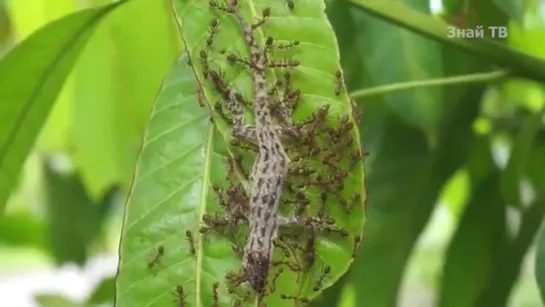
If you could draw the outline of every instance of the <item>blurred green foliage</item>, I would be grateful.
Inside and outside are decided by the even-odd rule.
[[[545,22],[538,9],[538,1],[497,0],[493,1],[444,0],[441,15],[430,16],[428,0],[327,1],[327,15],[337,35],[347,85],[350,91],[368,93],[356,99],[364,111],[364,123],[360,128],[363,145],[370,154],[366,161],[369,216],[358,258],[346,275],[311,304],[315,306],[355,306],[386,307],[399,305],[402,287],[415,281],[426,286],[436,299],[432,306],[542,306],[537,287],[545,296],[545,234],[536,237],[535,280],[526,273],[525,256],[534,258],[533,245],[545,211],[545,143],[543,119],[544,86]],[[0,1],[0,91],[0,209],[6,207],[0,220],[0,268],[3,272],[47,264],[74,262],[82,265],[99,252],[115,252],[119,239],[122,208],[114,195],[128,193],[151,107],[162,80],[182,51],[178,30],[173,18],[169,1],[134,0],[113,4],[105,0],[88,0],[85,6],[74,0]],[[423,86],[373,95],[373,90],[384,85],[495,71],[510,72],[512,76],[442,86]],[[482,39],[447,39],[444,21],[466,28],[487,25],[508,27],[508,38],[494,42]],[[86,304],[90,306],[112,301],[114,281],[111,277],[98,286]],[[428,222],[443,209],[453,222],[454,234],[440,234],[441,228]],[[40,296],[41,306],[74,306],[78,304],[57,296]],[[425,244],[426,226],[440,243]]]

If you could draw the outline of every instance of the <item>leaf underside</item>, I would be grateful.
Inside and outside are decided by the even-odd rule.
[[[242,260],[236,250],[244,247],[247,231],[245,223],[224,229],[216,228],[205,234],[201,234],[204,214],[220,217],[225,216],[213,187],[218,185],[224,190],[235,185],[241,187],[248,197],[249,173],[255,157],[253,151],[234,146],[228,119],[217,107],[220,97],[210,80],[205,78],[201,50],[205,52],[209,69],[221,71],[227,84],[249,101],[253,95],[252,77],[249,68],[229,64],[225,57],[231,53],[244,58],[249,57],[240,26],[231,14],[212,9],[207,1],[173,1],[173,6],[187,53],[181,57],[165,80],[152,112],[126,210],[120,252],[120,265],[117,283],[116,306],[176,306],[175,288],[182,285],[185,297],[183,306],[232,306],[235,302],[245,300],[241,306],[256,306],[254,296],[246,296],[250,288],[243,284],[234,288],[225,279],[229,272],[240,273]],[[356,124],[341,139],[350,144],[339,153],[338,170],[334,170],[320,161],[338,147],[325,132],[315,138],[322,151],[295,163],[295,156],[309,150],[294,143],[284,144],[294,165],[313,168],[316,174],[305,176],[289,175],[287,185],[302,193],[311,202],[306,208],[306,217],[315,216],[324,206],[323,215],[335,220],[333,231],[318,231],[313,253],[307,249],[309,230],[299,226],[280,230],[280,238],[292,234],[298,235],[285,241],[287,247],[275,248],[273,259],[300,266],[297,271],[285,266],[272,266],[269,271],[268,288],[265,304],[271,306],[301,303],[301,298],[312,299],[334,283],[346,272],[353,259],[357,238],[361,238],[365,219],[364,169],[361,159],[349,159],[350,153],[361,152]],[[329,112],[322,126],[337,130],[341,115],[353,122],[351,105],[342,80],[335,78],[339,66],[339,55],[334,34],[324,12],[323,1],[296,1],[294,9],[290,10],[285,1],[239,1],[242,14],[249,23],[259,21],[263,7],[269,6],[271,14],[266,23],[254,31],[257,43],[262,46],[268,36],[273,37],[275,45],[300,41],[294,48],[275,49],[269,56],[269,61],[298,60],[301,65],[290,70],[292,87],[301,90],[301,97],[293,115],[294,122],[299,123],[308,119],[324,105],[329,105]],[[327,179],[354,164],[336,195],[327,192],[326,185],[310,184],[318,176]],[[286,216],[293,214],[296,205],[293,194],[286,186],[279,211]],[[237,180],[226,179],[231,157],[242,157],[241,167],[236,168]],[[267,82],[271,87],[289,70],[285,69],[268,69]],[[210,23],[218,19],[218,31],[212,38],[212,45],[208,46]],[[314,263],[308,263],[309,253],[314,255]],[[164,254],[157,258],[159,246],[163,248]],[[327,195],[326,205],[322,205],[322,194]],[[282,295],[292,296],[298,299],[282,299]],[[193,239],[187,240],[186,231],[190,231]],[[322,277],[325,266],[331,271]],[[192,245],[197,253],[192,254]]]

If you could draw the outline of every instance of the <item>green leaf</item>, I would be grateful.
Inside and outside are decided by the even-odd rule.
[[[76,150],[74,158],[91,196],[96,200],[112,184],[122,184],[128,190],[137,155],[134,149],[140,142],[154,97],[164,75],[171,66],[180,50],[174,22],[167,23],[172,17],[166,2],[162,1],[145,0],[132,2],[116,13],[98,28],[75,69],[75,93],[77,101],[73,123],[74,143]],[[132,22],[134,16],[147,15],[148,17],[137,23]]]
[[[108,278],[103,279],[99,284],[93,291],[86,303],[85,306],[95,306],[112,302],[114,300],[115,290],[115,277],[113,276]]]
[[[372,15],[422,35],[436,41],[449,44],[455,46],[491,62],[513,70],[514,75],[535,80],[541,83],[545,78],[545,62],[526,54],[504,46],[487,38],[475,39],[456,38],[458,37],[448,38],[449,28],[447,24],[437,18],[420,13],[407,7],[398,1],[386,0],[379,1],[359,0],[349,0],[355,5]]]
[[[117,53],[115,57],[117,68],[117,96],[121,102],[121,109],[128,114],[130,131],[140,139],[147,123],[154,98],[163,78],[176,60],[181,51],[181,43],[168,1],[142,0],[131,2],[121,10],[112,15],[108,22],[111,26],[112,35]],[[147,15],[137,23],[133,22],[135,16]]]
[[[493,0],[492,2],[496,4],[503,12],[522,25],[523,21],[525,8],[525,3],[530,3],[531,1],[504,0],[503,0]]]
[[[535,136],[541,126],[543,116],[541,111],[537,113],[531,113],[524,116],[525,119],[519,132],[515,139],[513,148],[506,167],[501,176],[501,182],[502,194],[506,203],[508,204],[517,206],[521,204],[520,187],[520,183],[526,169],[528,160],[530,156]]]
[[[367,164],[368,175],[367,188],[370,192],[369,198],[370,204],[369,220],[366,226],[364,244],[361,245],[358,258],[351,275],[356,289],[358,303],[365,306],[375,307],[395,306],[397,302],[397,295],[404,269],[413,247],[430,216],[443,185],[466,160],[473,137],[472,124],[477,115],[482,87],[476,86],[467,89],[460,101],[452,110],[451,118],[445,121],[438,132],[437,146],[431,149],[425,134],[421,130],[403,123],[392,114],[381,124],[369,128],[369,133],[375,140],[367,143],[370,154]]]
[[[198,106],[196,95],[196,83],[184,56],[177,61],[165,79],[153,107],[138,161],[132,187],[127,203],[121,241],[119,271],[116,283],[116,307],[141,305],[158,306],[172,305],[176,298],[172,293],[178,284],[182,284],[187,294],[186,301],[199,302],[211,299],[201,292],[212,293],[212,282],[210,274],[220,274],[235,266],[236,262],[229,258],[230,247],[220,242],[203,250],[204,241],[199,235],[200,220],[208,199],[213,199],[208,190],[209,176],[217,177],[224,173],[223,158],[212,147],[216,132],[211,127],[207,110]],[[193,256],[190,251],[190,245],[185,236],[186,229],[193,232],[195,247],[199,248],[198,254]],[[159,246],[163,246],[164,256],[157,259],[157,263],[149,269],[149,263],[156,257]]]
[[[454,0],[446,0],[443,1],[445,16],[449,23],[456,25],[462,28],[473,28],[478,25],[482,25],[485,30],[489,26],[504,26],[508,20],[507,13],[503,13],[496,4],[499,0],[489,1]]]
[[[328,17],[335,31],[340,51],[341,62],[344,74],[346,85],[350,92],[358,89],[362,89],[374,87],[378,85],[377,81],[372,77],[370,66],[369,59],[363,54],[363,44],[359,42],[368,40],[364,35],[365,29],[358,26],[358,20],[362,18],[363,13],[350,6],[349,2],[345,0],[337,0],[327,5],[327,11]],[[389,107],[385,100],[383,95],[368,96],[364,99],[356,99],[358,103],[357,108],[365,110],[365,119],[362,125],[366,126],[371,126],[378,122],[382,121],[384,117],[389,111]]]
[[[494,270],[480,296],[475,306],[507,306],[510,295],[513,291],[525,263],[524,259],[533,243],[536,234],[539,228],[545,213],[545,207],[543,202],[539,201],[534,203],[528,208],[521,212],[521,223],[516,236],[510,243],[502,254],[498,255]]]
[[[91,199],[98,199],[108,187],[125,181],[133,163],[127,157],[129,152],[134,149],[130,134],[126,131],[130,129],[128,116],[124,116],[125,112],[121,106],[116,92],[117,88],[116,63],[114,56],[117,51],[111,37],[111,28],[109,22],[105,22],[98,27],[81,55],[81,59],[74,69],[74,95],[77,102],[74,106],[73,115],[73,145],[75,149],[73,158]]]
[[[109,210],[111,203],[111,196],[114,190],[105,195],[101,203],[96,203],[88,197],[78,173],[69,173],[67,174],[56,172],[49,163],[45,162],[45,171],[47,199],[48,219],[48,235],[53,255],[58,264],[62,264],[66,262],[73,262],[80,265],[86,264],[88,247],[98,235],[105,217]]]
[[[502,252],[506,245],[506,214],[505,205],[501,197],[499,186],[499,175],[498,171],[493,171],[481,182],[473,182],[471,199],[463,214],[455,234],[447,251],[446,260],[441,281],[441,288],[438,303],[439,307],[457,306],[455,307],[475,306],[481,290],[487,283],[496,263],[498,254]]]
[[[374,80],[376,86],[412,80],[422,80],[440,77],[442,72],[441,46],[437,43],[410,32],[400,27],[376,18],[368,14],[359,14],[356,28],[360,29],[359,43],[369,71],[371,79]],[[384,97],[390,108],[399,116],[409,123],[425,129],[430,130],[440,123],[443,113],[443,104],[437,103],[441,98],[442,90],[439,86],[422,89],[414,89],[402,92],[387,94]],[[423,12],[429,12],[429,0],[412,0],[404,2],[417,10]]]
[[[368,142],[369,158],[366,162],[369,175],[367,182],[367,188],[369,192],[369,215],[373,217],[366,224],[364,242],[360,248],[358,257],[351,274],[356,289],[357,303],[371,307],[395,306],[397,299],[397,292],[404,266],[419,232],[412,225],[416,219],[424,219],[433,206],[433,200],[422,203],[422,189],[428,184],[432,166],[433,154],[426,143],[426,139],[422,132],[401,122],[391,114],[383,123],[369,128],[369,133],[380,133],[377,144]],[[392,247],[391,242],[397,242]]]
[[[545,145],[542,134],[537,145],[532,151],[527,171],[533,185],[537,192],[539,199],[545,199],[545,173],[539,170],[545,161]],[[542,302],[545,302],[545,227],[542,226],[539,231],[536,242],[536,248],[537,250],[535,258],[535,266],[534,273],[541,296]]]
[[[23,164],[41,129],[71,69],[95,26],[114,9],[124,2],[120,2],[99,8],[86,10],[68,16],[51,23],[35,33],[5,56],[0,62],[0,101],[4,101],[0,106],[0,211],[2,212]]]
[[[62,296],[56,295],[37,295],[36,294],[35,299],[41,307],[75,307],[79,305],[75,302],[74,302],[68,298]]]
[[[38,249],[44,249],[44,234],[45,232],[43,223],[31,214],[24,212],[26,213],[13,213],[0,220],[0,242],[9,246],[31,246]]]
[[[538,284],[541,296],[541,300],[545,303],[545,227],[541,227],[538,237],[537,242],[537,250],[535,262],[535,273],[537,284]]]
[[[78,10],[77,5],[73,0],[56,0],[54,6],[46,0],[36,0],[31,3],[26,3],[14,1],[8,1],[9,13],[13,20],[14,32],[14,38],[19,41],[26,39],[32,33],[48,23],[65,16]],[[41,130],[35,144],[35,149],[41,152],[48,153],[55,153],[65,150],[69,141],[71,108],[73,104],[73,100],[71,88],[71,78],[69,77],[66,81],[48,116],[46,121]]]
[[[465,17],[467,23],[466,27],[474,27],[478,25],[506,26],[507,20],[504,15],[498,13],[493,4],[489,1],[481,1],[477,2],[464,0],[456,0],[452,1],[444,1],[445,11],[446,17],[462,13]],[[457,48],[453,48],[452,44],[442,44],[442,49],[443,71],[446,76],[461,75],[481,72],[485,71],[488,72],[496,69],[494,66],[478,57]],[[445,87],[443,90],[443,99],[450,101],[459,101],[464,92],[467,88],[467,85],[454,86]],[[456,4],[454,8],[450,7],[452,4]],[[468,6],[467,10],[464,6]],[[446,110],[447,115],[449,110]]]
[[[206,147],[204,158],[201,153],[187,165],[179,166],[180,170],[196,172],[182,176],[185,180],[202,177],[205,182],[185,194],[202,195],[200,199],[192,198],[194,204],[185,203],[194,225],[189,224],[185,230],[191,230],[198,247],[196,267],[186,265],[178,272],[170,272],[177,277],[154,287],[154,282],[127,290],[128,275],[133,274],[133,280],[138,280],[147,273],[146,260],[153,256],[154,248],[161,243],[148,244],[147,255],[141,255],[142,264],[122,258],[133,257],[136,246],[143,247],[142,233],[152,240],[150,232],[151,214],[146,216],[136,209],[143,205],[144,194],[148,200],[144,202],[147,209],[156,202],[149,199],[156,188],[150,177],[140,184],[138,173],[128,206],[140,220],[132,221],[128,216],[125,226],[123,241],[138,242],[122,245],[120,278],[118,282],[118,303],[131,304],[144,301],[153,304],[174,299],[170,294],[159,297],[157,293],[166,293],[173,290],[177,283],[183,284],[188,302],[206,305],[213,304],[212,285],[216,282],[220,283],[219,293],[221,302],[231,301],[224,282],[227,271],[239,272],[240,260],[232,250],[229,239],[211,235],[204,240],[197,232],[198,223],[205,212],[213,216],[219,209],[219,204],[211,196],[210,185],[218,183],[225,184],[225,154],[240,154],[237,149],[226,145],[231,139],[229,128],[218,112],[214,112],[214,121],[218,132],[206,131],[206,127],[195,128],[198,144],[180,144],[183,138],[178,133],[168,148],[181,147],[172,154],[179,154],[183,148]],[[282,1],[271,5],[271,16],[262,29],[278,43],[288,43],[292,40],[300,41],[299,46],[274,55],[275,62],[295,55],[301,66],[292,70],[292,86],[301,90],[302,98],[293,118],[297,122],[306,119],[322,105],[327,103],[331,105],[327,123],[337,123],[336,116],[350,114],[351,108],[344,84],[339,95],[335,94],[337,84],[335,75],[339,65],[339,57],[334,35],[325,15],[323,2],[296,3],[296,8],[291,12]],[[365,196],[363,186],[363,168],[361,163],[355,163],[355,168],[344,183],[339,198],[350,204],[357,193],[361,196],[348,216],[336,203],[334,196],[327,200],[328,209],[325,213],[335,220],[336,225],[347,233],[348,238],[340,238],[335,235],[320,235],[315,246],[315,264],[308,268],[301,264],[301,272],[292,272],[285,268],[272,295],[266,298],[266,304],[275,305],[293,303],[282,299],[280,295],[293,295],[312,299],[340,278],[347,270],[352,260],[355,236],[361,234],[365,217],[363,207]],[[230,67],[225,57],[229,51],[242,56],[245,51],[240,28],[231,17],[221,13],[213,13],[206,2],[175,1],[174,7],[186,47],[190,54],[192,64],[204,93],[204,102],[210,106],[220,98],[203,80],[200,51],[207,43],[206,35],[213,17],[219,18],[219,33],[215,36],[212,50],[206,50],[210,68],[217,69],[219,65],[227,80],[235,81],[237,89],[244,97],[250,97],[252,92],[251,76],[240,67]],[[314,212],[321,208],[320,195],[324,188],[308,187],[306,197],[310,199],[309,211]],[[183,253],[192,262],[194,258],[187,252],[188,244],[182,229],[179,245],[186,250],[176,251],[177,261],[183,260]],[[256,20],[265,3],[256,1],[251,15],[247,3],[242,4],[245,16],[252,15]],[[141,158],[163,149],[156,140],[153,146],[144,147]],[[353,139],[349,149],[356,150],[359,146],[357,132],[353,128],[346,133]],[[324,170],[323,155],[312,159],[309,163],[319,171]],[[163,247],[164,254],[161,263],[169,264],[169,251],[173,242],[164,242]],[[178,76],[195,73],[182,62],[177,66]],[[243,246],[246,241],[242,238],[246,229],[246,225],[240,225],[241,234],[232,240],[235,244]],[[332,268],[317,290],[313,290],[326,265]],[[169,179],[168,187],[175,189],[183,185],[177,175]],[[179,207],[174,213],[153,211],[156,220],[165,214],[170,218],[183,208]],[[192,83],[191,90],[170,99],[171,103],[178,97],[194,95],[196,84]],[[300,248],[307,240],[297,236],[292,248]],[[300,22],[294,25],[283,22],[281,18],[290,16]],[[124,279],[122,274],[125,262],[134,263],[134,271],[127,267]],[[259,30],[255,32],[260,43],[265,40]],[[282,249],[277,248],[274,258],[280,259]],[[191,96],[192,108],[197,108],[196,97]],[[152,117],[149,129],[159,124]],[[246,169],[254,159],[242,161]],[[285,201],[296,202],[285,192]],[[286,206],[280,209],[283,214],[292,209]],[[271,77],[284,72],[271,71]],[[275,268],[270,275],[271,279],[278,272]],[[349,164],[348,156],[340,164]],[[173,193],[167,187],[159,191]],[[180,125],[169,123],[163,120],[162,125]],[[156,180],[165,186],[166,179]],[[335,174],[323,172],[326,178]],[[297,252],[297,259],[302,259],[303,255]],[[138,171],[146,172],[141,164]],[[185,202],[176,198],[176,204]],[[321,149],[326,152],[334,147]],[[161,95],[157,103],[161,105]],[[246,180],[241,180],[243,187]],[[186,110],[188,116],[192,111]]]
[[[347,87],[351,90],[362,87],[366,81],[369,82],[371,77],[369,73],[368,69],[365,65],[365,59],[361,51],[361,47],[356,38],[361,36],[361,31],[356,24],[356,19],[348,2],[344,0],[339,0],[327,5],[327,16],[333,27],[336,35],[339,47],[341,62]]]

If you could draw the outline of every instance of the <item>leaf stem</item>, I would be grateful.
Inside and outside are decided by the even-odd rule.
[[[509,71],[505,70],[491,72],[470,74],[449,77],[407,82],[396,83],[365,89],[358,90],[350,93],[350,97],[354,99],[366,97],[399,91],[421,88],[464,84],[471,83],[484,83],[496,81],[506,78],[509,74]]]

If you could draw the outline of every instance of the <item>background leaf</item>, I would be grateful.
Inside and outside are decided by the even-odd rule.
[[[113,301],[115,290],[115,277],[110,277],[102,280],[96,287],[91,294],[86,303],[86,306],[97,306],[97,305],[110,303]]]
[[[117,3],[98,9],[88,10],[68,16],[53,23],[33,35],[9,54],[4,57],[0,63],[0,80],[10,80],[10,84],[0,84],[0,100],[5,101],[0,106],[0,159],[0,207],[2,211],[23,163],[34,142],[41,127],[46,119],[51,107],[79,54],[88,39],[92,29],[99,21],[121,3]],[[19,80],[18,84],[13,84],[14,80]]]
[[[48,184],[46,188],[48,208],[48,233],[52,251],[57,263],[73,262],[79,265],[84,265],[87,259],[87,254],[91,243],[98,237],[105,218],[108,214],[112,206],[112,195],[114,195],[115,189],[105,194],[100,202],[95,202],[89,198],[77,173],[60,173],[53,168],[51,164],[46,162],[44,166],[46,179]]]
[[[367,63],[367,69],[371,72],[370,77],[379,85],[388,84],[410,80],[419,80],[436,78],[442,74],[441,55],[441,49],[439,44],[367,14],[359,14],[357,25],[362,30],[360,35],[363,39],[359,43],[362,54]],[[429,130],[441,121],[443,104],[437,102],[441,97],[442,88],[436,87],[434,88],[409,90],[404,92],[385,95],[386,102],[395,113],[409,123]],[[425,13],[429,11],[429,1],[413,0],[404,2],[412,8]],[[409,57],[413,61],[406,61]]]
[[[395,306],[400,282],[406,262],[415,242],[430,216],[440,188],[459,166],[463,164],[468,154],[472,137],[472,124],[477,112],[481,89],[478,86],[467,91],[465,96],[452,112],[452,119],[443,125],[436,148],[430,148],[424,134],[416,128],[410,128],[392,115],[380,126],[369,128],[380,130],[380,141],[368,147],[371,154],[368,162],[369,178],[367,182],[370,203],[369,220],[366,230],[366,237],[353,272],[354,283],[358,302],[363,302],[368,306]],[[392,241],[399,242],[394,246],[390,245]],[[390,225],[397,225],[394,231]]]
[[[448,250],[441,284],[442,290],[439,299],[439,306],[475,306],[481,290],[486,284],[495,264],[497,253],[501,253],[506,244],[505,205],[502,200],[499,188],[499,177],[497,172],[493,172],[482,182],[475,182],[472,198],[461,219],[458,230],[453,239]],[[472,274],[472,279],[466,279],[466,274]],[[471,254],[467,254],[467,250],[473,250]]]

